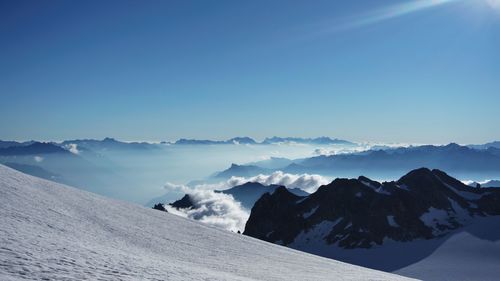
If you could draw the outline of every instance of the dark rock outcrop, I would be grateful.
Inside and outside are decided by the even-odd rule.
[[[182,209],[187,208],[189,209],[194,207],[194,204],[191,198],[187,193],[184,197],[170,204],[169,205],[177,209],[182,208]]]
[[[466,224],[475,216],[500,215],[500,189],[478,189],[470,187],[440,171],[421,168],[410,172],[397,181],[380,183],[363,177],[356,179],[337,179],[328,185],[322,186],[314,193],[306,197],[297,197],[284,188],[277,189],[273,194],[265,194],[255,203],[243,234],[270,242],[293,246],[299,243],[307,243],[311,240],[319,240],[326,245],[336,245],[342,248],[369,248],[375,245],[382,245],[385,238],[397,241],[410,241],[416,239],[429,239],[443,235]]]
[[[168,212],[164,205],[165,204],[159,203],[157,204],[156,204],[151,208],[153,209],[161,211]]]

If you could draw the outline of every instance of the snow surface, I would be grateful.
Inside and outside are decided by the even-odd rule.
[[[499,280],[500,272],[500,216],[474,217],[466,227],[458,229],[446,235],[433,239],[419,239],[409,242],[398,242],[386,237],[381,245],[374,245],[369,249],[360,248],[356,249],[346,249],[340,248],[336,244],[327,244],[324,239],[329,233],[328,229],[334,226],[336,222],[320,223],[307,232],[301,232],[289,246],[296,249],[368,267],[395,273],[424,280]],[[441,212],[433,210],[427,214],[431,226],[435,224],[434,219],[439,219]],[[389,223],[395,218],[387,216]],[[470,218],[467,213],[463,218]],[[463,215],[458,212],[457,216]]]
[[[420,220],[426,224],[427,226],[434,227],[439,223],[445,223],[445,222],[448,217],[448,212],[445,210],[437,209],[433,207],[430,207],[429,210],[420,216]]]
[[[315,236],[325,236],[324,225],[305,233],[299,234],[290,246],[297,249],[336,259],[396,273],[407,276],[424,280],[448,280],[452,281],[459,280],[499,280],[500,272],[500,217],[477,217],[469,225],[445,236],[430,240],[419,239],[409,242],[398,242],[385,237],[383,245],[376,245],[369,249],[360,248],[356,249],[345,249],[337,247],[336,244],[329,245],[323,240],[317,240]]]
[[[308,230],[304,230],[296,236],[294,240],[289,246],[293,248],[304,248],[317,247],[321,247],[325,246],[324,238],[330,233],[334,226],[338,224],[343,218],[339,218],[334,221],[329,221],[325,220]]]
[[[424,224],[433,229],[433,235],[439,235],[447,230],[447,228],[451,227],[449,219],[451,217],[456,217],[455,215],[451,214],[446,210],[437,209],[433,207],[430,207],[427,212],[426,212],[420,216],[420,219]]]
[[[107,198],[59,184],[29,176],[0,165],[0,280],[237,280],[400,280],[404,277],[352,265],[300,252],[223,230],[167,213]]]
[[[499,280],[500,272],[500,219],[497,217],[488,217],[486,218],[476,218],[473,224],[456,233],[441,239],[438,239],[442,244],[428,256],[423,259],[395,272],[404,275],[427,280],[472,280]]]

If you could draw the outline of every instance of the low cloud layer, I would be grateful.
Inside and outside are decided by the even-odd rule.
[[[243,232],[246,222],[250,216],[249,211],[243,208],[240,202],[237,201],[230,195],[214,192],[213,190],[190,188],[186,186],[168,183],[165,187],[168,189],[172,189],[183,192],[190,195],[190,197],[193,202],[194,208],[190,209],[177,209],[167,206],[167,210],[171,213],[199,221],[204,223],[235,232],[239,230]]]
[[[354,147],[344,147],[340,146],[335,148],[325,147],[318,148],[313,151],[313,155],[319,156],[321,155],[328,156],[342,154],[358,153],[370,150],[384,150],[397,148],[402,147],[408,147],[412,145],[417,145],[419,144],[399,143],[360,143]]]
[[[265,185],[269,185],[273,184],[286,186],[288,188],[299,188],[307,192],[314,192],[321,185],[327,184],[331,181],[324,177],[318,175],[300,174],[302,175],[289,174],[280,171],[267,175],[260,175],[248,178],[240,177],[233,177],[229,180],[217,183],[205,184],[200,184],[193,186],[180,185],[171,183],[165,185],[166,190],[189,194],[194,206],[192,209],[177,209],[167,206],[168,211],[172,213],[231,231],[243,231],[250,214],[250,211],[242,207],[241,203],[237,201],[230,195],[213,191],[226,189],[249,182],[257,182]]]
[[[315,192],[319,186],[327,184],[331,182],[331,179],[320,175],[312,174],[295,174],[285,173],[281,171],[277,171],[268,175],[261,174],[253,177],[238,177],[234,176],[226,181],[215,183],[210,183],[198,184],[191,187],[191,189],[202,190],[224,190],[249,182],[256,182],[265,185],[281,185],[290,188],[298,188],[310,193]],[[167,184],[171,187],[166,189],[172,189],[175,185],[178,190],[182,191],[179,185]]]
[[[264,185],[269,185],[273,184],[278,185],[282,185],[288,188],[299,188],[309,193],[315,192],[319,186],[327,184],[331,182],[331,180],[325,177],[319,175],[303,174],[293,174],[285,173],[281,171],[277,171],[269,175],[260,175],[253,177],[248,178],[240,177],[233,177],[227,181],[228,188],[248,182],[256,182],[260,183]]]

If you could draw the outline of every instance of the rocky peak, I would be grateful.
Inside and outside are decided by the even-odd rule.
[[[488,190],[474,189],[465,185],[441,171],[421,168],[410,172],[397,181],[380,183],[364,177],[356,179],[337,179],[327,185],[322,186],[314,193],[306,197],[299,197],[292,194],[284,188],[278,188],[274,194],[264,194],[255,204],[245,228],[244,234],[268,241],[297,248],[307,247],[307,243],[318,242],[345,248],[366,248],[382,244],[386,238],[397,241],[408,241],[416,239],[431,239],[445,234],[466,224],[473,216],[500,215],[500,190]]]
[[[194,207],[193,202],[188,194],[185,194],[181,199],[174,202],[168,205],[178,209],[181,208],[192,208]]]

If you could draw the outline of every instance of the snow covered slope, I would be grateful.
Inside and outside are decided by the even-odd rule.
[[[399,280],[403,277],[347,264],[311,255],[218,229],[166,213],[106,198],[52,182],[29,176],[0,165],[0,280],[86,280],[307,280]]]
[[[496,217],[477,218],[473,223],[462,230],[440,239],[442,244],[427,257],[415,263],[395,272],[408,276],[412,276],[426,280],[438,280],[442,281],[447,280],[499,280],[500,272],[500,219]],[[424,248],[431,241],[425,241],[419,245]]]

